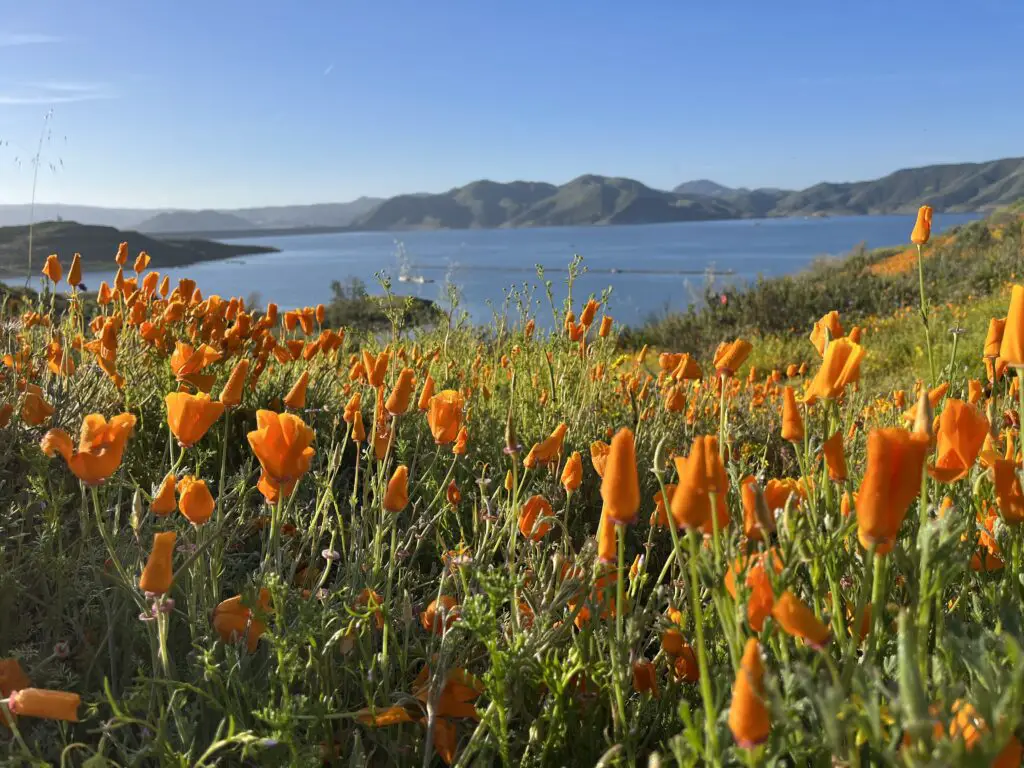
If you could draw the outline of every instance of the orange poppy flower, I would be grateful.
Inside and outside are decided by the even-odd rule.
[[[351,424],[355,421],[356,414],[361,411],[361,393],[357,391],[350,398],[345,407],[343,415],[343,419],[346,423]]]
[[[112,475],[121,464],[126,443],[133,432],[137,417],[127,412],[112,418],[109,423],[101,414],[89,414],[83,419],[77,451],[69,435],[61,429],[51,429],[41,440],[41,450],[49,457],[59,454],[63,457],[72,473],[87,485],[99,485]]]
[[[137,274],[141,274],[148,266],[150,262],[150,255],[145,251],[141,251],[134,262],[133,269]]]
[[[403,368],[400,372],[397,380],[385,404],[387,411],[393,415],[404,414],[409,406],[415,386],[415,372],[410,368]]]
[[[41,272],[55,285],[60,282],[63,275],[62,267],[56,254],[50,254],[46,260]]]
[[[610,446],[606,443],[602,441],[594,441],[590,447],[590,452],[592,464],[598,476],[603,478],[610,450]]]
[[[655,505],[655,510],[651,515],[649,519],[649,524],[653,526],[664,527],[668,528],[669,511],[669,507],[677,486],[676,484],[669,483],[664,485],[664,496],[661,490],[656,492],[653,498]]]
[[[931,206],[925,205],[919,208],[916,222],[911,235],[911,242],[918,245],[923,245],[929,242],[930,236],[933,210]]]
[[[283,402],[286,407],[291,410],[300,410],[305,407],[307,391],[309,380],[309,372],[304,370],[298,379],[285,397]]]
[[[142,591],[158,595],[164,594],[170,590],[173,572],[173,556],[177,535],[174,531],[155,533],[151,552],[140,578],[139,587]]]
[[[567,493],[571,493],[577,490],[582,484],[583,468],[581,455],[577,450],[568,457],[561,475],[561,482]]]
[[[1024,286],[1014,285],[1012,289],[1010,303],[1000,347],[999,356],[1006,364],[1012,367],[1019,367],[1024,366]]]
[[[998,458],[993,461],[992,471],[997,503],[1004,518],[1008,523],[1017,524],[1024,522],[1024,494],[1018,474],[1016,462],[1008,459]]]
[[[461,491],[453,479],[449,484],[446,490],[446,500],[454,507],[458,506],[462,499]]]
[[[844,482],[848,476],[842,433],[838,431],[823,443],[822,449],[830,480],[837,482]]]
[[[972,379],[968,381],[968,403],[972,405],[977,405],[981,400],[984,394],[984,389],[982,383],[978,380]]]
[[[307,472],[315,452],[311,445],[314,439],[314,432],[299,417],[288,413],[282,414],[260,409],[257,413],[257,430],[248,433],[247,437],[251,448],[259,461],[267,484],[272,487],[287,486],[294,488],[294,483]]]
[[[810,341],[820,356],[824,355],[825,348],[826,330],[831,341],[844,337],[846,334],[840,321],[840,317],[838,311],[830,311],[824,315],[821,319],[815,322],[813,329],[810,335]]]
[[[224,404],[213,400],[203,391],[195,395],[185,392],[174,392],[166,395],[167,417],[169,427],[181,446],[187,448],[195,445],[221,416],[225,408]]]
[[[699,664],[695,653],[690,645],[684,641],[680,651],[675,657],[673,665],[673,673],[676,680],[689,683],[697,683],[700,678]]]
[[[0,404],[0,428],[6,427],[10,422],[11,417],[13,413],[13,406],[9,403]]]
[[[74,288],[81,284],[82,269],[81,266],[81,254],[76,252],[73,256],[72,263],[67,275],[67,283]]]
[[[423,629],[437,635],[441,635],[448,630],[459,617],[459,603],[454,597],[447,595],[442,595],[430,603],[424,612],[420,614],[420,622]]]
[[[719,344],[714,356],[714,367],[719,376],[733,376],[752,351],[752,344],[742,339],[737,339],[731,342],[723,342]]]
[[[640,503],[639,480],[637,466],[633,431],[627,428],[622,428],[613,436],[604,473],[602,477],[601,494],[603,502],[603,516],[607,516],[612,523],[626,525],[635,522]]]
[[[60,691],[30,688],[25,688],[10,693],[8,700],[8,707],[14,715],[72,722],[78,722],[77,710],[80,705],[80,696],[76,694]]]
[[[659,690],[657,678],[656,669],[653,663],[646,659],[641,659],[633,662],[632,669],[633,687],[636,692],[642,694],[647,693],[651,693],[655,698],[659,697]]]
[[[367,436],[363,419],[362,412],[357,410],[354,414],[352,424],[352,438],[354,442],[361,443],[365,441]]]
[[[563,421],[555,429],[549,437],[538,443],[534,444],[524,461],[524,465],[528,468],[532,468],[538,464],[543,465],[553,463],[559,460],[563,447],[564,439],[568,429],[568,427]]]
[[[729,519],[726,497],[728,489],[728,477],[719,455],[717,438],[712,436],[699,436],[694,438],[688,457],[674,458],[678,476],[678,485],[671,498],[670,505],[671,512],[677,526],[686,529],[697,528],[706,534],[713,533],[711,494],[716,495],[714,512],[720,529],[728,525]]]
[[[468,451],[468,431],[464,425],[459,430],[453,449],[453,453],[458,456],[465,455]]]
[[[230,408],[238,406],[241,402],[246,378],[248,374],[250,362],[248,358],[242,358],[235,365],[218,399],[225,407]]]
[[[929,444],[927,436],[896,428],[874,429],[867,437],[867,467],[856,500],[856,511],[859,539],[865,548],[875,543],[878,554],[886,554],[891,550],[909,505],[919,494],[921,485],[921,474]]]
[[[179,495],[178,506],[180,511],[192,524],[197,526],[206,523],[210,518],[215,508],[215,502],[205,482],[193,476],[185,476],[178,482],[178,491]]]
[[[934,466],[929,468],[929,473],[940,482],[946,483],[954,482],[966,476],[977,459],[989,430],[989,423],[981,411],[974,406],[959,400],[951,399],[946,402],[939,420],[938,437],[938,456]]]
[[[385,510],[394,514],[401,512],[409,504],[408,489],[408,468],[404,465],[399,465],[396,469],[388,483],[382,505]]]
[[[671,374],[676,381],[693,380],[699,380],[703,375],[700,365],[688,354],[683,353],[680,357],[678,362]]]
[[[606,338],[610,333],[612,329],[613,319],[611,316],[605,315],[602,318],[599,328],[599,338]]]
[[[221,359],[221,353],[206,344],[201,345],[196,349],[187,344],[178,341],[169,362],[177,381],[187,383],[193,386],[201,392],[209,392],[216,377],[213,375],[200,373],[209,365]]]
[[[802,416],[797,403],[794,391],[790,385],[783,388],[782,428],[781,432],[783,440],[796,443],[802,443],[805,437],[805,430]]]
[[[817,650],[821,650],[828,644],[830,637],[830,629],[818,619],[810,608],[791,591],[787,590],[776,599],[772,608],[771,614],[786,633],[794,637],[799,637]]]
[[[525,502],[521,508],[518,518],[518,529],[523,536],[535,542],[539,541],[551,530],[552,525],[549,519],[554,517],[553,509],[549,501],[540,495],[534,495]]]
[[[162,516],[172,513],[177,507],[176,494],[177,480],[174,472],[169,472],[165,477],[162,482],[150,505],[150,510],[154,515]]]
[[[685,410],[685,397],[682,390],[679,386],[671,386],[666,392],[664,404],[667,412],[678,413]]]
[[[984,348],[983,357],[994,359],[1000,357],[1000,352],[1001,344],[1007,322],[1007,318],[991,318],[989,324],[984,344]]]
[[[775,528],[775,521],[772,515],[763,490],[754,477],[748,476],[741,482],[741,498],[744,514],[744,536],[751,541],[760,541],[764,539],[764,534],[773,532]]]
[[[384,615],[381,609],[384,603],[383,598],[373,590],[368,588],[364,588],[354,601],[357,608],[368,608],[372,609],[375,622],[378,629],[383,629],[384,623]]]
[[[365,350],[363,353],[363,363],[370,386],[377,388],[383,386],[390,358],[388,351],[383,351],[375,358]]]
[[[214,628],[224,643],[233,643],[244,637],[246,641],[246,646],[249,653],[254,653],[262,636],[267,628],[262,618],[272,612],[270,593],[266,588],[260,588],[255,614],[251,607],[244,602],[243,596],[239,595],[226,599],[217,605],[213,612],[212,621]]]
[[[464,399],[460,393],[454,390],[444,390],[431,398],[427,415],[428,423],[436,443],[440,445],[450,444],[456,440],[461,424]]]
[[[730,565],[725,578],[725,586],[727,591],[734,600],[738,599],[736,580],[741,573],[746,573],[745,584],[748,591],[747,602],[747,615],[750,626],[756,632],[761,632],[765,620],[771,612],[774,605],[774,595],[770,578],[766,570],[766,559],[776,573],[781,573],[783,566],[781,560],[773,550],[738,559]]]
[[[816,398],[833,399],[840,396],[847,385],[858,381],[860,377],[860,365],[865,353],[863,348],[846,338],[839,338],[830,343],[825,351],[821,367],[805,392],[805,400]]]
[[[428,372],[419,397],[417,405],[418,410],[424,412],[428,411],[430,407],[430,400],[433,399],[435,386],[433,379]]]
[[[730,729],[738,746],[745,749],[751,749],[766,741],[770,732],[770,723],[769,712],[765,702],[765,694],[763,680],[764,672],[757,638],[749,638],[746,642],[740,666],[734,683],[728,719]]]
[[[607,516],[602,514],[600,518],[596,537],[597,539],[597,559],[603,563],[614,563],[617,558],[617,550],[616,527],[615,523],[609,520]]]
[[[945,382],[940,385],[928,391],[928,400],[930,407],[933,411],[937,408],[942,399],[946,394],[950,386],[948,382]],[[917,402],[902,414],[902,418],[906,423],[911,424],[916,422],[921,401]]]
[[[43,397],[42,390],[36,384],[28,384],[25,389],[25,393],[22,405],[21,417],[24,422],[31,426],[38,426],[51,417],[55,411],[54,407]]]

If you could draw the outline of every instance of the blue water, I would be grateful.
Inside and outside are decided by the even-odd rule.
[[[681,309],[703,294],[707,269],[717,270],[716,285],[750,281],[759,275],[772,276],[799,271],[819,256],[844,254],[863,241],[869,248],[907,243],[915,220],[912,216],[878,216],[702,222],[635,226],[328,234],[257,238],[245,238],[237,242],[267,244],[281,249],[279,253],[244,257],[167,270],[173,281],[185,275],[196,279],[204,294],[241,295],[260,294],[263,303],[274,300],[283,309],[327,301],[331,296],[330,282],[358,277],[372,294],[381,292],[374,273],[383,272],[391,276],[395,293],[447,301],[444,285],[446,277],[459,288],[460,306],[476,323],[490,323],[511,285],[538,285],[535,264],[546,266],[556,301],[565,297],[565,269],[576,253],[591,271],[578,279],[573,289],[574,304],[611,286],[610,312],[618,321],[636,325],[652,314]],[[412,272],[436,282],[424,284],[398,282],[399,261],[396,255],[400,241]],[[936,215],[934,224],[937,231],[978,217],[972,214]],[[542,286],[533,294],[539,322],[552,318]],[[90,274],[83,279],[92,288],[111,276]]]

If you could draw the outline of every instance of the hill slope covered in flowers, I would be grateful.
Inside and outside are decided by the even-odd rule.
[[[1008,268],[983,301],[947,307],[935,271],[952,267],[929,255],[928,213],[923,210],[913,236],[917,309],[823,311],[801,328],[733,333],[743,319],[723,323],[712,354],[703,320],[656,351],[619,349],[619,328],[596,299],[575,297],[557,312],[560,331],[542,334],[525,311],[488,332],[454,325],[373,337],[326,327],[320,308],[254,312],[239,299],[207,296],[190,280],[172,286],[140,256],[131,267],[125,245],[94,310],[75,292],[77,265],[50,258],[38,304],[5,317],[0,404],[0,749],[13,765],[42,760],[73,765],[630,765],[653,758],[682,765],[1020,765],[1024,691],[1022,547],[1018,367],[1024,365],[1024,287],[1002,292],[1018,267]],[[1016,216],[1006,222],[990,263],[1019,264],[1021,235]],[[895,267],[871,274],[894,281]]]

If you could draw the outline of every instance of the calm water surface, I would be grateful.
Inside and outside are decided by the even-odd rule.
[[[573,227],[536,229],[324,234],[242,239],[238,242],[272,245],[281,252],[199,264],[166,271],[173,282],[184,275],[196,279],[204,295],[260,295],[263,303],[275,300],[282,309],[319,303],[331,298],[331,282],[359,278],[371,293],[381,293],[375,274],[381,272],[392,276],[394,292],[447,302],[444,286],[446,278],[459,288],[461,306],[476,323],[489,323],[511,286],[538,285],[535,264],[544,265],[557,301],[565,297],[565,271],[574,254],[580,254],[589,272],[576,281],[574,299],[612,287],[611,312],[619,322],[637,325],[652,314],[683,309],[702,292],[708,270],[715,270],[720,285],[799,271],[818,256],[843,254],[862,241],[870,248],[907,242],[914,223],[912,216],[881,216],[727,221],[611,227]],[[936,230],[978,218],[972,214],[936,215]],[[533,294],[540,322],[551,317],[542,287]],[[422,284],[397,281],[403,260],[409,273],[435,281]],[[111,274],[86,274],[85,283],[93,289]]]

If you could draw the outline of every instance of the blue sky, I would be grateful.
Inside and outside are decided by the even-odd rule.
[[[478,178],[565,181],[586,172],[634,177],[657,188],[704,176],[729,185],[803,187],[819,181],[868,179],[902,167],[1023,155],[1024,4],[1014,0],[912,2],[873,0],[686,2],[682,0],[520,0],[511,4],[484,0],[246,0],[99,0],[2,0],[0,32],[0,203],[26,202],[32,193],[31,163],[48,110],[52,109],[37,193],[40,201],[140,207],[223,207],[350,200],[356,196],[443,190]]]

